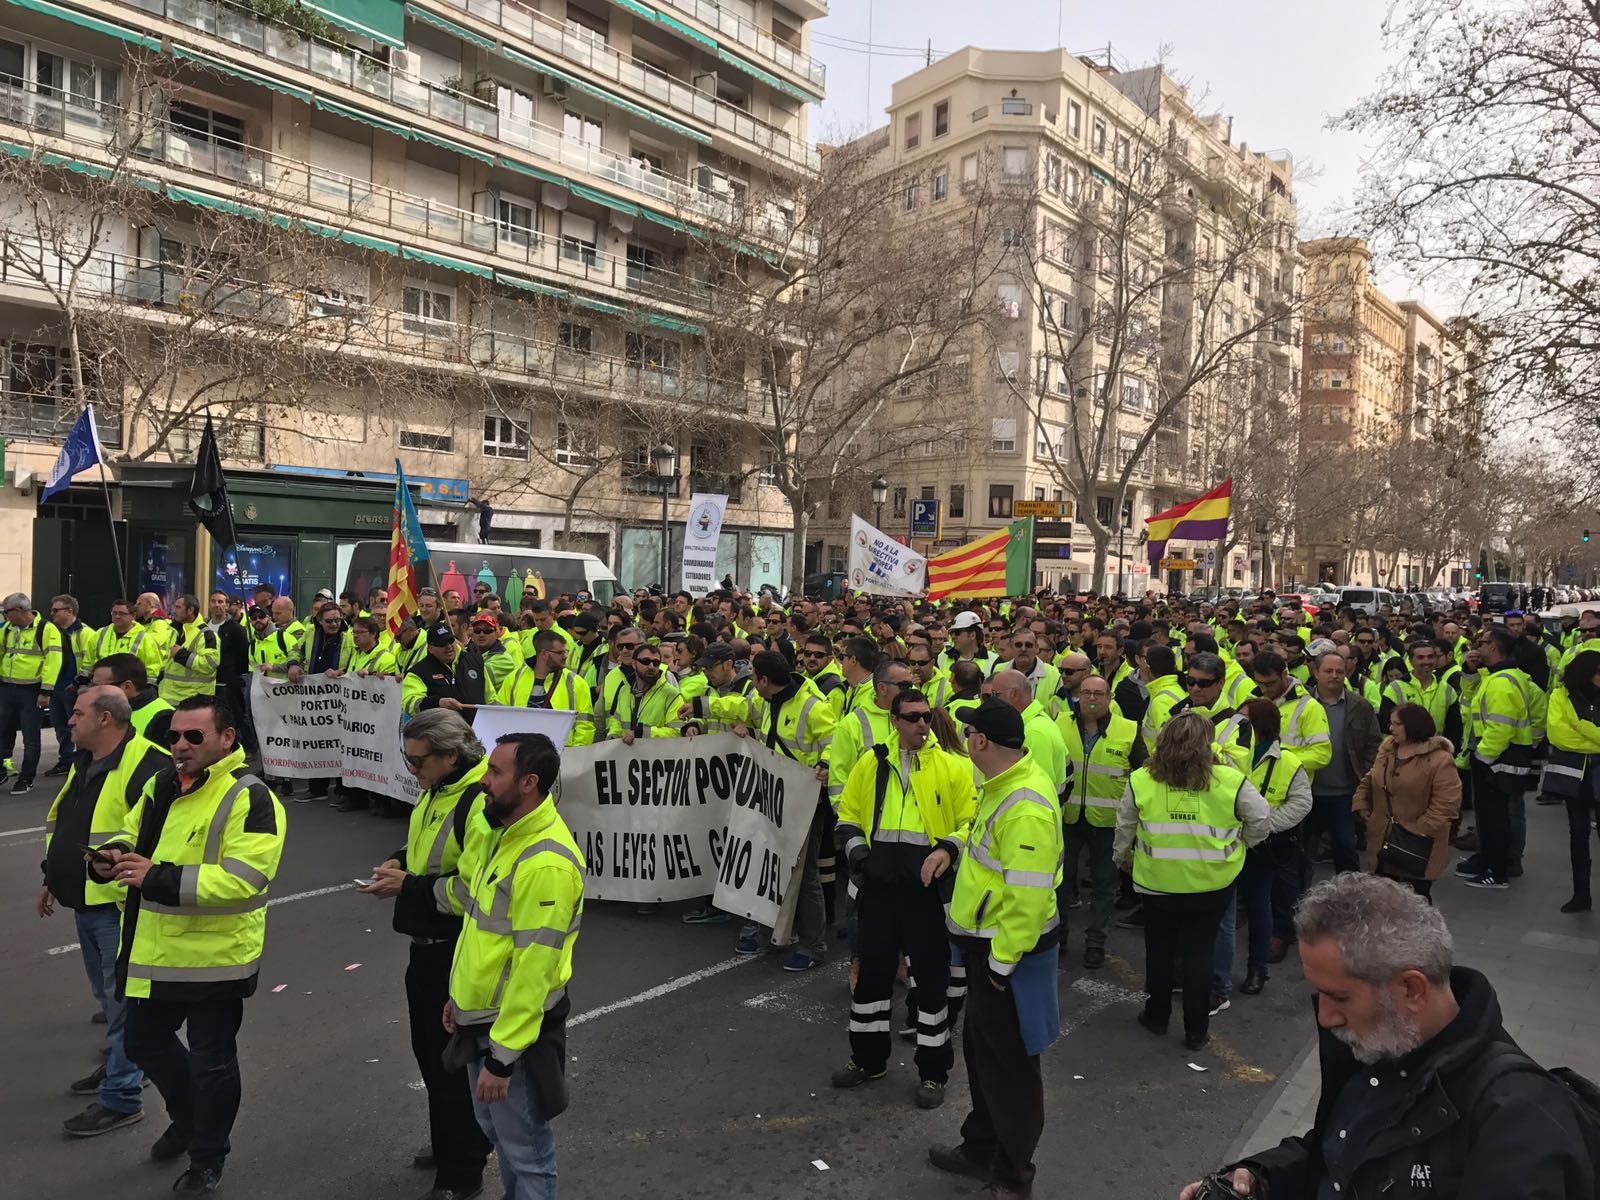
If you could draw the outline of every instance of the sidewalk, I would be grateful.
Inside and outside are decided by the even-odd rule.
[[[1469,888],[1453,872],[1454,862],[1434,888],[1434,899],[1444,914],[1455,941],[1455,962],[1481,970],[1496,988],[1506,1029],[1529,1055],[1546,1067],[1568,1066],[1593,1079],[1600,1079],[1600,913],[1562,915],[1558,909],[1571,895],[1566,812],[1563,806],[1540,806],[1528,799],[1528,836],[1523,877],[1502,893]],[[1311,1128],[1321,1082],[1313,1029],[1308,1028],[1308,1045],[1300,1060],[1246,1123],[1224,1161],[1231,1161]],[[1600,853],[1600,841],[1591,841],[1592,848]]]

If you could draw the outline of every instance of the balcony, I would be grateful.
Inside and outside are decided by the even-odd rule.
[[[351,226],[361,224],[387,235],[411,233],[495,257],[499,266],[544,272],[584,285],[607,288],[692,309],[703,309],[713,296],[709,283],[662,268],[645,268],[622,257],[598,250],[581,255],[563,253],[558,239],[539,231],[506,226],[490,217],[384,187],[254,147],[217,144],[150,118],[139,118],[107,105],[83,105],[9,86],[0,86],[0,120],[57,136],[67,149],[89,160],[115,161],[115,152],[137,120],[145,133],[135,151],[139,159],[175,167],[256,192],[243,198],[274,207],[307,207]]]
[[[740,15],[724,9],[712,0],[657,0],[662,4],[699,20],[703,25],[717,30],[726,37],[797,76],[808,79],[819,91],[826,85],[826,69],[823,64],[765,33]]]
[[[129,4],[158,17],[217,38],[272,61],[346,87],[378,101],[492,139],[519,145],[514,121],[476,97],[398,70],[376,57],[303,39],[281,26],[264,23],[252,15],[208,0],[125,0]],[[734,107],[654,72],[647,85],[645,68],[635,63],[631,75],[621,69],[621,57],[609,51],[623,82],[773,154],[814,170],[821,164],[816,152],[805,144],[758,121]],[[531,13],[503,8],[508,32],[518,33],[557,53],[567,52],[580,65],[604,75],[605,56],[594,45],[567,33],[565,29],[536,23]],[[688,183],[677,180],[695,208],[702,203]],[[586,149],[614,159],[621,157],[594,146]],[[654,175],[633,166],[636,176]]]
[[[730,104],[609,47],[606,43],[577,35],[564,24],[542,14],[495,0],[440,0],[445,5],[469,13],[485,23],[594,74],[611,81],[783,159],[796,166],[812,170],[820,169],[820,156],[802,141]],[[136,0],[145,4],[160,0]]]
[[[396,355],[443,367],[472,367],[510,377],[509,381],[549,391],[556,384],[584,393],[635,401],[642,397],[687,405],[711,407],[730,414],[760,413],[763,395],[757,383],[729,383],[682,367],[582,352],[540,339],[358,303],[341,303],[336,309],[320,296],[251,279],[226,277],[132,256],[96,251],[75,277],[82,294],[119,299],[148,312],[153,324],[160,324],[164,312],[197,308],[236,316],[240,324],[223,332],[228,336],[247,336],[248,323],[297,328],[314,347],[321,321],[328,321],[330,352]],[[63,287],[74,280],[70,268],[37,242],[13,239],[0,261],[0,286],[40,289],[40,304],[50,304],[37,277],[37,264],[50,262],[54,286]]]

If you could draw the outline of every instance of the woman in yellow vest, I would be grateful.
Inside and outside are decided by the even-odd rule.
[[[1147,1002],[1138,1022],[1153,1033],[1165,1034],[1170,1020],[1175,961],[1181,964],[1186,1047],[1196,1051],[1208,1043],[1211,973],[1218,925],[1232,899],[1247,847],[1263,840],[1270,830],[1270,809],[1245,774],[1217,758],[1210,719],[1192,711],[1179,714],[1163,727],[1147,764],[1133,773],[1118,810],[1113,859],[1122,867],[1131,863],[1135,890],[1142,894],[1145,920]]]

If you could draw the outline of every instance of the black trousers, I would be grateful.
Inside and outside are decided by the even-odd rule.
[[[1474,757],[1472,764],[1473,789],[1477,818],[1478,851],[1476,856],[1483,869],[1503,881],[1507,879],[1513,854],[1513,835],[1510,805],[1512,788],[1520,792],[1524,783],[1523,776],[1497,772]]]
[[[1163,1027],[1170,1021],[1175,964],[1181,975],[1185,1035],[1200,1038],[1208,1033],[1214,951],[1220,921],[1234,895],[1233,884],[1226,888],[1205,893],[1144,895],[1146,964],[1146,1017],[1149,1023]]]
[[[430,1139],[435,1159],[435,1188],[471,1191],[480,1185],[485,1165],[492,1146],[477,1123],[472,1100],[472,1072],[444,1069],[441,1056],[449,1040],[440,1018],[448,995],[448,985],[455,943],[447,941],[433,944],[412,943],[405,979],[412,1048],[427,1091]]]
[[[950,950],[939,893],[919,885],[868,885],[863,886],[857,898],[859,973],[852,997],[849,1030],[852,1056],[857,1064],[874,1075],[885,1068],[891,1051],[893,988],[901,949],[908,954],[917,1029],[915,1060],[920,1080],[946,1083],[953,1062],[947,996]]]
[[[993,986],[981,955],[966,955],[971,975],[963,1030],[963,1052],[973,1107],[962,1126],[962,1150],[971,1160],[990,1163],[995,1181],[1018,1190],[1030,1189],[1035,1173],[1033,1155],[1044,1127],[1044,1102],[1040,1058],[1028,1055],[1024,1045],[1014,996]]]
[[[242,1021],[243,999],[237,996],[193,1001],[174,1001],[128,998],[124,1044],[127,1055],[149,1078],[165,1102],[171,1122],[188,1136],[191,1166],[221,1169],[231,1148],[229,1138],[240,1105],[242,1089],[236,1037]],[[176,1034],[184,1026],[187,1046]]]
[[[1569,823],[1569,845],[1574,897],[1583,898],[1591,896],[1591,852],[1590,841],[1594,834],[1594,821],[1597,807],[1600,807],[1600,766],[1591,765],[1580,783],[1578,794],[1564,800]]]

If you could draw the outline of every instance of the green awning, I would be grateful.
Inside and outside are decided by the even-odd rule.
[[[715,46],[715,51],[718,58],[773,88],[804,101],[808,101],[812,98],[807,94],[766,71],[756,66],[721,46]]]
[[[673,331],[702,337],[705,333],[705,329],[699,325],[673,317],[647,313],[644,318],[647,323]]]
[[[689,27],[664,13],[658,13],[655,18],[660,24],[689,39],[705,46],[713,50],[719,50],[718,43],[712,38]]]
[[[262,209],[168,183],[166,187],[166,193],[171,199],[235,216],[243,216],[258,220],[265,218],[266,214]]]
[[[444,17],[436,15],[413,4],[407,4],[404,11],[422,21],[465,41],[485,49],[494,50],[497,44],[491,39],[467,29]]]
[[[625,312],[624,307],[609,302],[583,297],[579,297],[577,302],[580,307],[608,315],[619,315]]]
[[[569,183],[568,186],[574,195],[611,210],[637,217],[641,215],[641,209],[636,205],[613,197],[576,183]]]
[[[7,0],[8,3],[59,19],[102,34],[149,49],[159,51],[161,47],[160,40],[111,22],[46,0]]]
[[[677,122],[655,113],[549,64],[533,58],[509,46],[500,48],[500,53],[510,60],[567,83],[571,86],[608,104],[703,144],[711,145],[711,138]]]
[[[637,15],[652,21],[658,21],[658,14],[653,10],[635,0],[616,0],[619,6]]]
[[[498,161],[499,166],[531,176],[545,182],[559,186],[566,187],[570,186],[569,182],[565,177],[506,158],[502,156]]]
[[[570,299],[570,293],[564,289],[542,284],[522,277],[501,272],[496,272],[495,279],[500,283],[537,294],[560,299]]]
[[[405,8],[401,0],[300,0],[304,4],[344,30],[363,36],[395,49],[405,49],[404,28]]]
[[[494,279],[494,273],[492,269],[446,256],[407,246],[402,248],[402,257],[407,260],[423,262],[446,269],[470,274],[484,278]]]
[[[230,62],[224,61],[200,52],[179,47],[173,51],[179,59],[191,61],[202,66],[284,94],[305,103],[312,103],[313,97],[311,93],[294,85]]]
[[[310,221],[300,220],[296,223],[314,234],[343,242],[361,248],[396,256],[400,254],[401,246],[396,242],[371,236],[347,229],[343,229]]]
[[[411,138],[414,133],[412,129],[366,111],[354,108],[319,95],[314,102],[317,109],[335,114],[365,124],[406,139]]]
[[[447,138],[414,128],[411,133],[414,138],[440,147],[479,161],[492,166],[495,158],[488,154]]]
[[[641,216],[646,220],[674,231],[683,233],[691,236],[702,235],[704,231],[671,217],[649,210],[641,210]]]
[[[1117,186],[1115,180],[1101,169],[1091,165],[1090,169],[1090,173],[1092,177],[1105,184],[1112,186]]]

